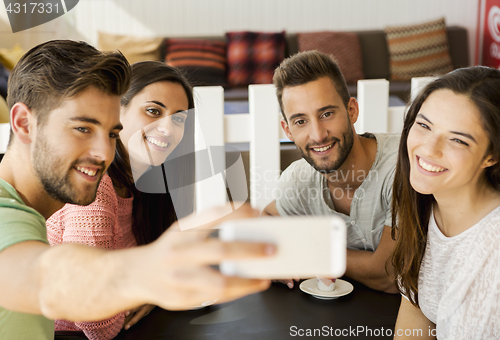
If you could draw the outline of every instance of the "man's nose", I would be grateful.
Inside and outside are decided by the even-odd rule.
[[[310,136],[311,140],[315,141],[316,142],[320,142],[324,141],[327,137],[328,135],[328,131],[320,122],[314,121],[312,122],[311,123]]]
[[[102,138],[97,138],[95,139],[91,149],[91,157],[99,162],[104,162],[108,164],[113,160],[115,153],[116,139],[112,138],[107,135],[103,134]]]

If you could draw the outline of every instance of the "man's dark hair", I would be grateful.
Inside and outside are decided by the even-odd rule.
[[[291,87],[305,84],[316,80],[323,77],[329,77],[332,81],[346,108],[347,107],[350,97],[345,79],[333,57],[314,50],[310,51],[300,52],[282,61],[280,65],[275,70],[273,78],[273,82],[276,87],[276,93],[283,117],[286,121],[282,99],[283,91],[286,87]]]
[[[10,110],[15,103],[21,102],[28,106],[37,118],[37,125],[43,125],[47,120],[48,112],[58,107],[63,100],[77,95],[88,87],[92,86],[106,94],[121,96],[126,92],[130,84],[130,66],[125,57],[120,52],[104,53],[99,51],[87,43],[68,40],[54,40],[39,45],[31,49],[21,58],[10,74],[8,84],[7,104]]]

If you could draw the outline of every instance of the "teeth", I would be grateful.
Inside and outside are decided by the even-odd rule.
[[[160,147],[165,148],[170,144],[162,142],[152,137],[148,136],[146,136],[147,141],[151,143]]]
[[[325,151],[329,149],[333,146],[333,143],[329,145],[321,148],[313,148],[314,151],[319,152]]]
[[[431,172],[441,172],[447,169],[444,168],[438,167],[437,166],[433,166],[424,162],[420,157],[419,160],[419,165],[424,169]]]
[[[97,171],[88,169],[81,167],[77,166],[77,170],[79,170],[81,172],[93,177],[94,176],[96,175]]]

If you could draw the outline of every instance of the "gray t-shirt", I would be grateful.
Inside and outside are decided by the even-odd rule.
[[[332,214],[340,216],[347,223],[347,247],[351,249],[368,250],[374,251],[379,244],[384,226],[392,226],[391,202],[392,198],[392,187],[394,176],[400,137],[400,134],[375,134],[363,136],[377,139],[377,151],[375,160],[368,174],[353,196],[349,215],[337,212],[333,204],[332,195],[341,195],[341,190],[330,192],[327,183],[327,178],[317,171],[303,159],[294,162],[281,174],[276,200],[276,209],[281,216],[300,215],[327,215]],[[343,176],[363,176],[363,173],[352,171]],[[340,181],[343,174],[338,174]]]

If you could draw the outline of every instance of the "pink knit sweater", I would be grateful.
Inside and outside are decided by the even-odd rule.
[[[116,194],[110,177],[106,173],[100,183],[95,201],[87,206],[82,206],[67,204],[47,220],[47,236],[51,245],[63,243],[76,243],[106,249],[121,249],[136,246],[136,241],[132,231],[132,209],[133,198],[121,198]],[[120,331],[124,322],[126,313],[122,312],[108,319],[94,322],[72,322],[64,320],[55,320],[55,330],[66,330],[83,331],[90,340],[105,340],[114,338]]]

